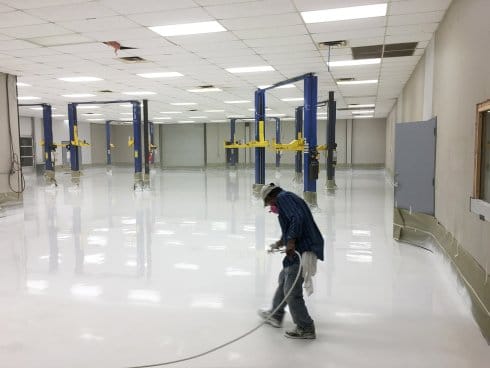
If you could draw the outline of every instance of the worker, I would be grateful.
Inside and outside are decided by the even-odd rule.
[[[283,260],[283,268],[279,275],[279,284],[273,298],[271,310],[259,311],[259,315],[269,324],[277,328],[281,327],[285,313],[284,309],[287,304],[296,327],[292,330],[284,332],[286,337],[297,339],[315,339],[316,335],[314,322],[308,312],[303,296],[303,281],[308,294],[313,293],[311,277],[316,273],[316,260],[324,260],[324,240],[314,220],[311,212],[305,201],[297,195],[271,183],[262,187],[261,196],[265,206],[269,206],[272,213],[277,214],[282,234],[281,239],[274,243],[270,247],[272,251],[285,247],[285,256]],[[301,256],[303,268],[296,284],[294,282],[300,270],[300,260],[297,251]],[[291,292],[283,302],[290,289]]]

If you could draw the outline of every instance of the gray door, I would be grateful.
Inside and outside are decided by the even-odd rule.
[[[436,128],[437,124],[436,117],[428,121],[396,124],[395,133],[395,207],[421,213],[434,215],[434,188],[435,166]]]

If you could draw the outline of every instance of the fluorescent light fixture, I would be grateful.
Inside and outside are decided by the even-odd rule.
[[[32,107],[29,109],[34,110],[43,110],[43,107]],[[50,109],[55,110],[57,109],[53,107]]]
[[[377,84],[378,82],[378,80],[354,80],[352,81],[337,81],[337,84],[340,85],[351,85],[368,84]]]
[[[131,112],[122,112],[119,114],[124,115],[133,115],[133,113]]]
[[[102,81],[103,79],[97,77],[85,76],[78,76],[74,77],[66,77],[58,78],[58,80],[69,82],[89,82]]]
[[[286,114],[280,113],[271,113],[266,116],[273,117],[282,117],[286,116]]]
[[[256,108],[249,108],[248,111],[253,111],[254,113],[255,109]],[[267,108],[264,110],[269,111],[271,110],[271,108]]]
[[[233,100],[229,101],[224,101],[224,103],[229,104],[237,104],[250,103],[250,101],[248,100]]]
[[[227,31],[221,24],[216,21],[208,21],[206,22],[202,22],[179,24],[169,25],[163,26],[159,26],[147,27],[152,31],[164,37],[186,35],[198,34],[213,33]]]
[[[317,112],[317,115],[328,115],[328,112]]]
[[[85,120],[89,121],[103,121],[106,119],[100,118],[89,118]]]
[[[178,106],[182,106],[195,105],[198,103],[190,102],[181,102],[177,103],[170,103],[171,105]]]
[[[236,115],[228,115],[227,118],[245,118],[245,115],[238,115],[234,114]],[[253,119],[248,119],[251,120],[255,120]]]
[[[262,66],[242,67],[228,68],[224,69],[231,73],[237,74],[242,73],[265,72],[274,71],[276,70],[271,66],[266,65]]]
[[[361,114],[373,114],[374,112],[374,110],[354,110],[356,111],[352,111],[353,116],[354,115]]]
[[[68,94],[62,95],[62,97],[73,98],[78,98],[91,97],[95,97],[96,95],[88,93],[78,93],[74,94]]]
[[[122,92],[122,94],[127,95],[141,96],[144,95],[155,95],[156,93],[157,92],[145,91],[131,91],[127,92]]]
[[[154,117],[153,120],[169,120],[172,118],[170,117]]]
[[[178,123],[193,123],[196,121],[190,120],[180,120],[182,121],[178,121]]]
[[[366,118],[372,118],[375,116],[373,115],[359,115],[354,117],[355,119]]]
[[[210,113],[224,112],[226,110],[222,110],[217,109],[213,110],[206,110],[203,112]]]
[[[30,96],[18,96],[17,99],[21,101],[34,100],[38,100],[42,99],[40,97]]]
[[[223,120],[225,119],[221,120],[211,120],[212,123],[223,123],[227,122],[227,120]]]
[[[371,65],[380,64],[381,60],[380,58],[373,58],[369,59],[348,60],[336,61],[331,61],[326,63],[331,67],[355,66],[366,65]]]
[[[337,8],[313,11],[300,12],[306,24],[307,23],[315,23],[359,19],[377,17],[386,16],[387,10],[387,3],[382,3],[380,4],[348,7],[342,8]]]
[[[154,72],[152,73],[146,73],[136,74],[139,76],[145,78],[164,78],[181,77],[184,75],[178,72]]]
[[[29,87],[32,85],[25,83],[21,82],[17,82],[17,86],[20,87]]]
[[[282,86],[276,88],[279,89],[286,89],[293,88],[297,87],[295,85],[291,83],[291,84],[282,85]],[[258,88],[263,89],[273,86],[271,85],[261,85],[263,86],[258,86]]]
[[[194,89],[189,89],[186,91],[196,93],[213,92],[218,92],[223,91],[219,88],[196,88]]]
[[[287,102],[294,101],[302,101],[305,99],[302,97],[298,97],[296,98],[284,98],[280,100]]]
[[[163,111],[159,113],[163,114],[180,114],[183,112],[179,111]]]
[[[101,116],[104,114],[100,113],[85,113],[81,115],[88,116]]]
[[[207,116],[189,116],[190,119],[207,119]]]
[[[52,114],[52,117],[63,117],[66,115],[62,114]]]
[[[374,108],[375,106],[375,104],[348,104],[348,108],[372,108],[370,107]]]
[[[131,108],[134,106],[130,103],[126,104],[121,104],[118,106],[122,107]]]
[[[99,106],[95,105],[85,104],[87,105],[77,105],[77,109],[96,109],[100,108]]]

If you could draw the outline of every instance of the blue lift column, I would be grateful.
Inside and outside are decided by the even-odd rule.
[[[295,138],[298,139],[302,138],[303,134],[303,106],[298,106],[295,111]],[[295,176],[294,181],[300,184],[303,180],[302,166],[303,162],[302,158],[303,152],[297,151],[295,155]]]
[[[317,206],[316,180],[318,179],[319,167],[317,145],[317,96],[318,80],[316,76],[310,75],[304,78],[304,129],[305,137],[304,160],[304,200],[311,206]]]
[[[141,104],[137,101],[132,101],[133,123],[134,147],[134,164],[135,168],[134,181],[134,188],[143,186],[142,167],[142,161],[141,138]]]
[[[326,167],[327,173],[327,181],[326,183],[327,189],[336,189],[335,176],[335,166],[337,162],[337,156],[336,149],[337,145],[335,141],[336,129],[336,102],[334,98],[334,91],[329,91],[328,108],[328,114],[327,139],[327,163]]]
[[[69,132],[70,143],[69,146],[70,158],[71,172],[72,182],[79,185],[80,174],[79,151],[79,147],[75,144],[78,139],[77,113],[77,104],[71,102],[68,106]]]
[[[273,118],[275,121],[275,125],[276,135],[275,140],[276,138],[276,143],[281,143],[281,122],[279,117],[273,117]],[[276,150],[275,165],[276,169],[279,169],[280,167],[280,163],[281,155],[280,151]]]
[[[110,125],[110,121],[106,121],[106,127],[105,125],[106,131],[106,150],[107,166],[111,166],[112,165],[111,152],[111,136]]]
[[[261,89],[255,90],[255,141],[265,140],[265,90]],[[265,183],[265,147],[255,147],[255,183],[253,187],[253,191],[254,195],[258,198],[260,197],[260,192]]]

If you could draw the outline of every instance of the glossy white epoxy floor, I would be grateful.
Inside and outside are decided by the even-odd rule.
[[[279,237],[278,220],[251,197],[253,170],[240,170],[235,177],[223,170],[193,171],[159,171],[152,176],[152,192],[132,192],[133,177],[130,169],[118,168],[109,177],[103,169],[86,169],[79,192],[70,187],[67,174],[58,173],[60,186],[57,190],[47,189],[30,176],[25,197],[24,224],[17,210],[0,219],[1,252],[0,261],[0,362],[1,368],[67,368],[117,368],[177,359],[200,352],[233,338],[258,324],[256,309],[269,305],[281,265],[281,255],[267,255],[266,246]],[[319,180],[318,209],[314,215],[326,239],[326,262],[320,263],[315,282],[315,293],[306,301],[317,328],[317,341],[300,341],[283,338],[283,331],[266,326],[240,342],[200,359],[175,365],[179,367],[288,367],[366,368],[424,367],[485,368],[490,360],[490,348],[482,337],[470,314],[464,294],[459,294],[454,278],[436,254],[392,241],[392,190],[381,171],[337,171],[338,190],[332,195],[323,190],[324,177]],[[303,191],[292,183],[292,172],[283,170],[279,182],[287,190]],[[268,172],[267,182],[277,181],[273,172]],[[288,315],[285,328],[293,327]],[[24,228],[25,242],[18,236]]]

